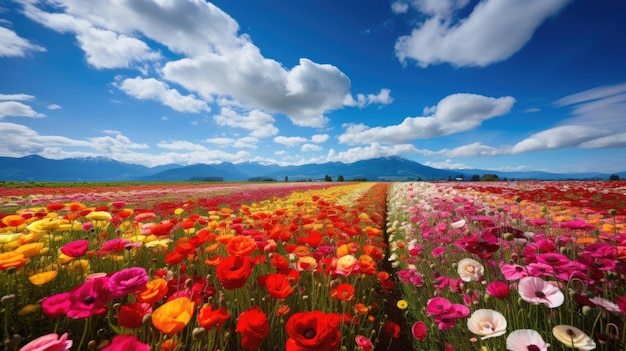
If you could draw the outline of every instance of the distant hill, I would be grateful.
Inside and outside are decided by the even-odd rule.
[[[355,179],[377,181],[436,180],[446,180],[461,177],[469,181],[474,175],[496,174],[499,178],[516,179],[556,180],[569,179],[608,179],[610,174],[589,173],[569,174],[558,174],[542,172],[503,172],[475,169],[460,169],[454,170],[433,168],[401,157],[384,157],[360,161],[348,164],[339,162],[293,166],[265,165],[251,162],[236,164],[225,162],[217,164],[199,164],[187,166],[167,165],[151,168],[139,165],[125,163],[103,157],[91,158],[78,158],[58,160],[48,159],[35,155],[18,158],[0,157],[0,181],[40,181],[63,182],[94,181],[177,181],[200,180],[245,181],[252,179],[260,179],[282,181],[287,177],[289,181],[322,180],[328,175],[335,181],[340,175],[347,181]],[[626,172],[615,173],[622,178],[626,178]]]

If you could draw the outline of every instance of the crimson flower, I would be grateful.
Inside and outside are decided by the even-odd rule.
[[[269,322],[265,313],[257,306],[249,309],[240,314],[236,327],[236,332],[242,334],[241,345],[244,349],[251,350],[259,349],[262,340],[268,336],[269,332]],[[229,256],[233,258],[238,256]]]
[[[69,302],[69,307],[67,312],[67,316],[74,319],[86,318],[95,315],[103,314],[108,310],[105,306],[109,301],[111,297],[111,294],[108,288],[109,277],[101,277],[86,282],[70,291],[68,298]]]
[[[87,240],[78,240],[69,243],[61,247],[61,252],[66,255],[75,258],[85,255],[88,249],[89,241]]]

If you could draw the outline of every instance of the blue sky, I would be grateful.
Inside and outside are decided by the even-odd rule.
[[[209,2],[201,0],[6,0],[0,4],[0,156],[18,157],[33,154],[55,159],[101,155],[125,162],[145,165],[244,162],[298,164],[337,161],[349,163],[368,158],[397,155],[438,168],[477,168],[497,170],[541,170],[554,172],[625,171],[626,142],[626,21],[626,2],[619,0],[403,0],[393,1],[371,0],[224,0]]]

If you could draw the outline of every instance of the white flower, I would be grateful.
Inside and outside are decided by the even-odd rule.
[[[512,351],[526,351],[531,350],[542,351],[546,351],[550,345],[543,340],[541,336],[537,331],[530,329],[521,329],[511,332],[508,336],[506,342],[506,346],[507,350]],[[534,346],[534,348],[530,347]]]
[[[594,350],[596,347],[594,340],[582,331],[575,327],[567,325],[558,325],[553,328],[552,332],[555,338],[568,347],[575,348],[579,350],[586,351]]]
[[[500,313],[494,310],[488,309],[479,309],[472,313],[472,314],[467,321],[467,327],[473,334],[482,335],[481,340],[502,335],[506,332],[507,322],[504,316]]]
[[[469,258],[465,258],[458,262],[457,270],[460,277],[464,282],[477,281],[483,277],[484,269],[483,265],[479,262],[473,259]]]

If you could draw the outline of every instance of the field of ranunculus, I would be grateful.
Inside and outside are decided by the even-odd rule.
[[[416,350],[505,350],[524,351],[553,350],[625,350],[626,278],[626,182],[504,182],[499,183],[394,183],[389,187],[387,229],[389,234],[390,260],[396,272],[404,300],[397,304],[403,310],[404,324]]]
[[[626,182],[375,183],[186,184],[20,188],[0,188],[0,314],[4,344],[7,350],[350,350],[393,350],[410,347],[416,350],[624,350],[626,301]]]

